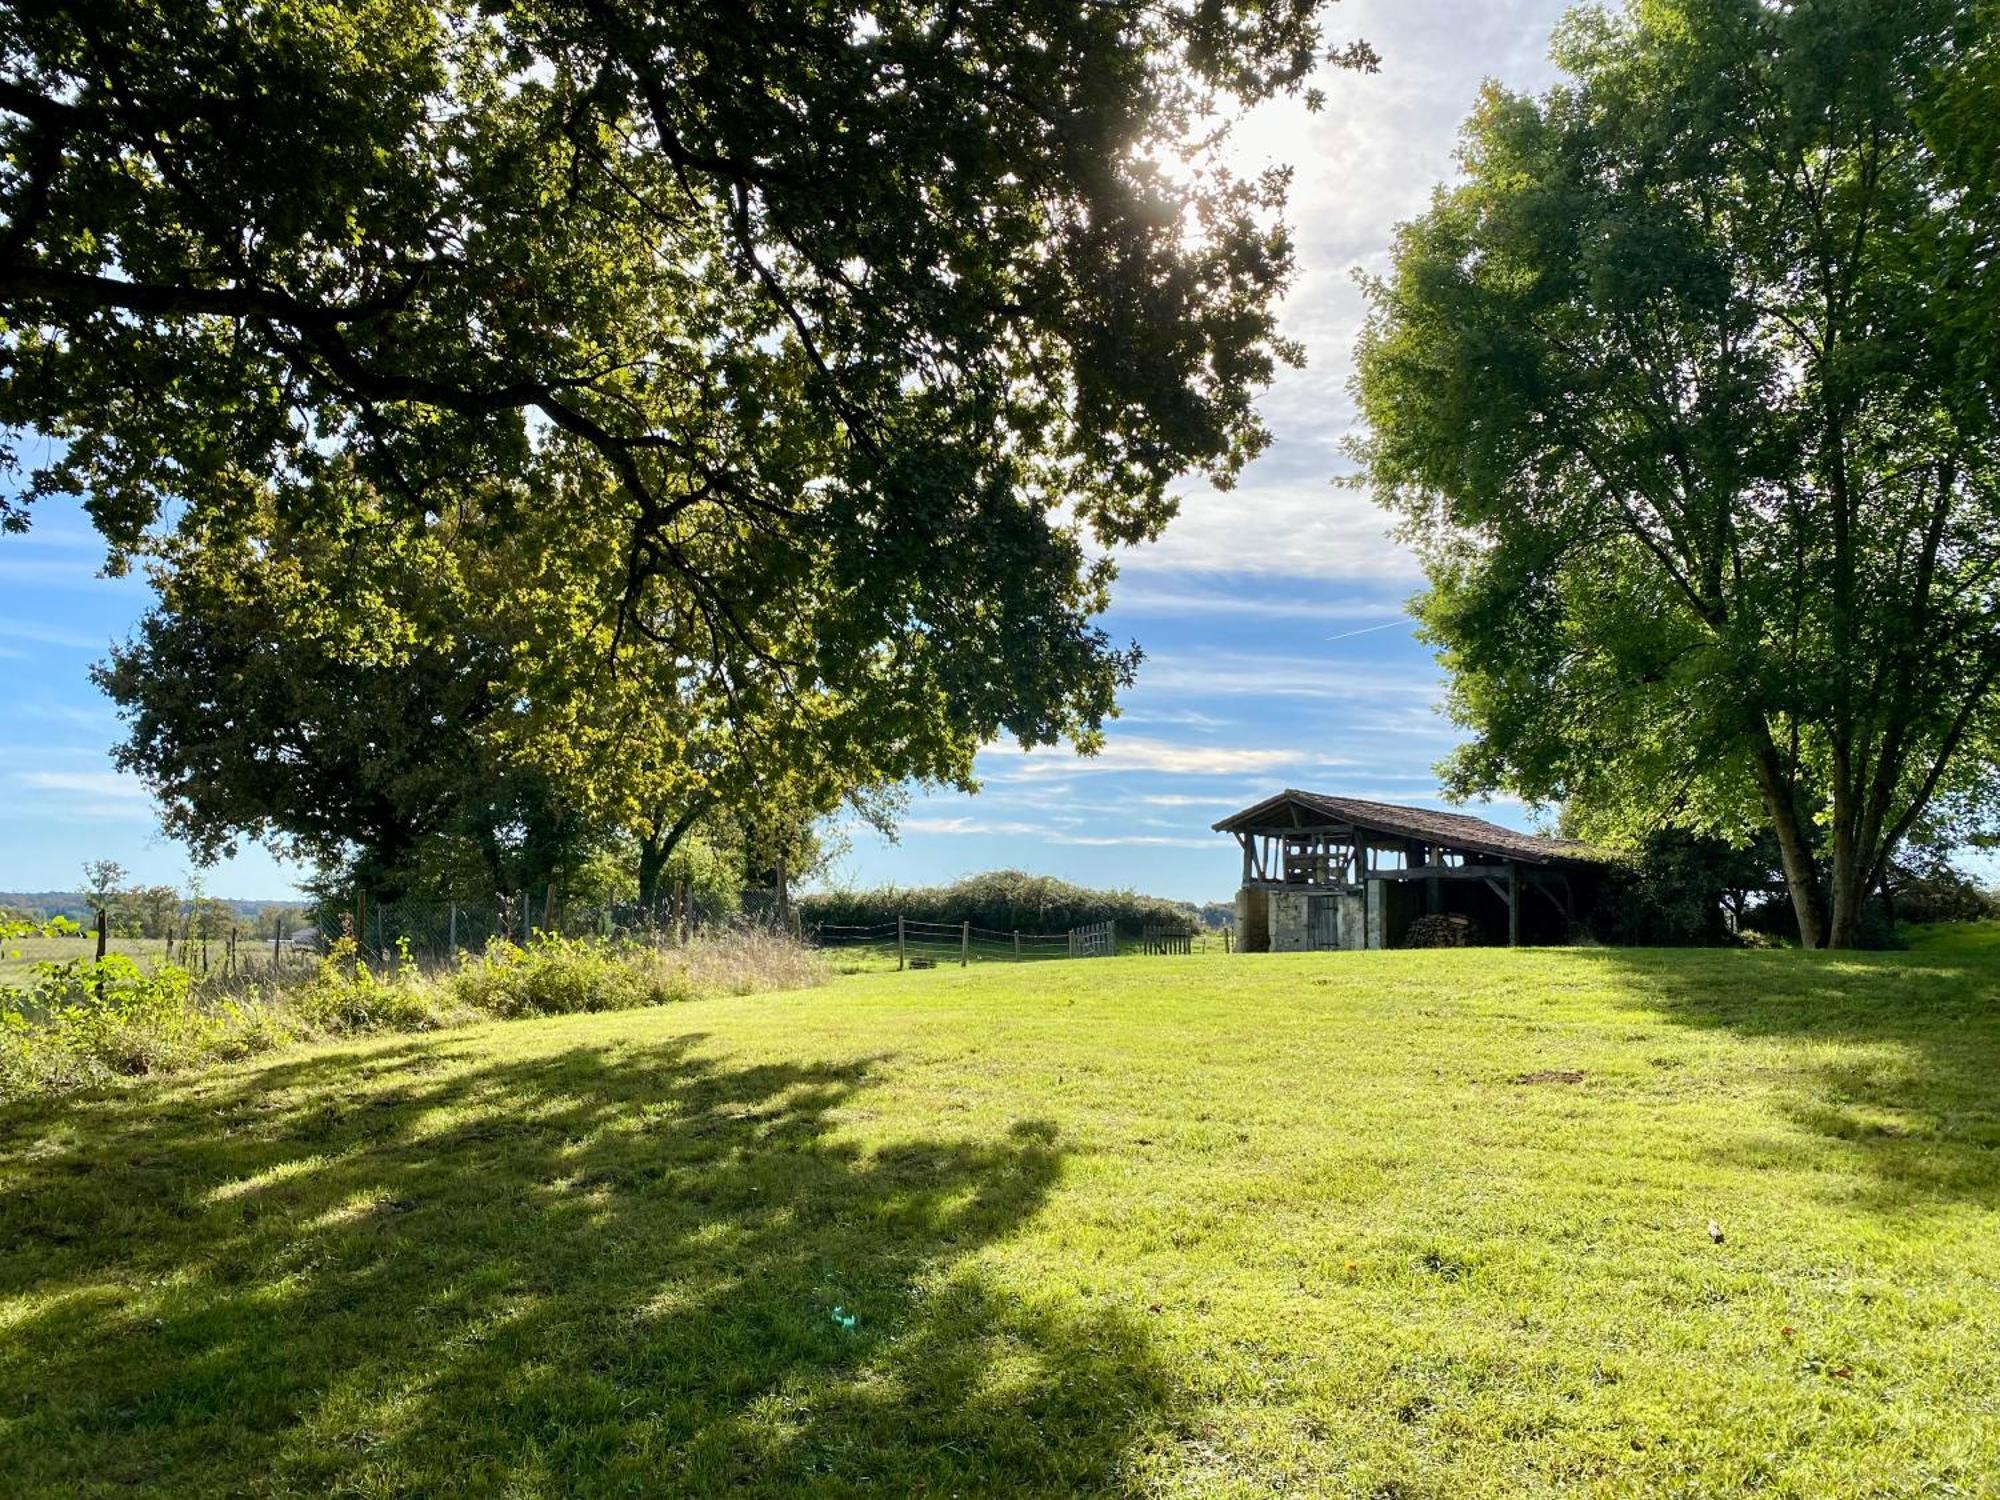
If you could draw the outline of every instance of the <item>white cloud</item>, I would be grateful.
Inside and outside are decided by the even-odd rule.
[[[1192,614],[1225,614],[1261,618],[1307,619],[1328,622],[1374,622],[1397,623],[1406,618],[1400,604],[1374,600],[1320,600],[1296,597],[1272,597],[1242,588],[1224,592],[1120,580],[1112,589],[1113,608],[1130,613],[1181,616]]]
[[[1112,737],[1098,755],[1085,758],[1059,749],[1032,751],[1014,758],[1006,769],[984,771],[994,779],[1002,781],[1102,772],[1149,772],[1176,775],[1231,775],[1309,763],[1316,757],[1294,749],[1180,744],[1144,737]]]
[[[1043,831],[1039,825],[1016,821],[990,821],[968,816],[951,817],[919,817],[901,819],[898,825],[900,832],[934,835],[978,835],[1036,834]]]
[[[1442,688],[1438,680],[1428,673],[1318,657],[1217,651],[1194,656],[1166,655],[1149,659],[1140,667],[1139,684],[1144,689],[1176,692],[1352,700],[1392,701],[1420,698],[1427,703],[1436,699]]]
[[[1409,550],[1388,537],[1389,519],[1360,492],[1334,487],[1332,480],[1352,468],[1339,449],[1357,421],[1350,385],[1353,346],[1366,312],[1354,271],[1386,272],[1396,224],[1423,212],[1434,186],[1455,177],[1457,133],[1489,75],[1520,91],[1543,88],[1556,76],[1547,56],[1549,34],[1574,0],[1348,0],[1333,13],[1331,35],[1366,38],[1382,56],[1381,73],[1366,77],[1330,70],[1322,78],[1326,107],[1314,114],[1297,98],[1280,98],[1253,111],[1235,129],[1228,156],[1240,172],[1281,164],[1295,170],[1288,215],[1297,247],[1298,273],[1281,314],[1281,326],[1307,350],[1307,368],[1283,371],[1258,404],[1275,442],[1228,493],[1190,483],[1179,516],[1160,543],[1130,554],[1127,571],[1219,571],[1414,582],[1419,574]]]
[[[1189,709],[1122,711],[1117,722],[1124,724],[1173,725],[1204,729],[1228,727],[1236,721]]]

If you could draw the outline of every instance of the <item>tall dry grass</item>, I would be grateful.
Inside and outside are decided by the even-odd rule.
[[[739,928],[670,947],[539,936],[523,947],[501,942],[445,968],[425,970],[408,960],[372,966],[361,959],[350,939],[337,943],[308,976],[276,986],[242,983],[205,985],[171,964],[144,970],[121,957],[40,965],[27,991],[0,991],[0,1096],[55,1092],[123,1078],[168,1073],[317,1040],[444,1029],[484,1020],[633,1009],[707,997],[809,987],[824,982],[830,971],[817,953],[788,936]]]

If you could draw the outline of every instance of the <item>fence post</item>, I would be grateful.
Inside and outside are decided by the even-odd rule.
[[[281,949],[285,926],[284,919],[281,914],[274,923],[273,956],[272,968],[274,975],[279,968],[281,957]]]
[[[970,924],[968,920],[961,923],[961,966],[965,967],[969,962],[969,940]]]
[[[100,908],[96,915],[95,931],[96,939],[95,961],[102,964],[106,956],[108,936],[108,910]]]
[[[1013,932],[1013,943],[1015,956],[1018,960],[1021,955],[1021,936],[1019,930],[1015,929]]]
[[[449,903],[448,914],[448,950],[451,957],[455,959],[458,951],[457,936],[458,905],[455,900]]]
[[[897,921],[898,968],[900,972],[905,966],[906,943],[905,936],[905,918],[899,914]]]

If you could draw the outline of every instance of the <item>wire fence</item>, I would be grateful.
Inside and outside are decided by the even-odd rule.
[[[1115,924],[1109,921],[1082,925],[1062,932],[1037,933],[983,928],[966,921],[951,923],[900,918],[870,925],[825,924],[805,930],[804,938],[822,948],[896,963],[901,968],[927,968],[943,963],[1014,962],[1110,956],[1118,950]]]
[[[896,918],[869,924],[820,924],[801,928],[791,907],[773,892],[751,891],[729,905],[689,892],[678,892],[650,906],[576,902],[539,890],[482,901],[408,899],[391,902],[357,898],[351,906],[322,906],[314,925],[287,932],[281,950],[309,961],[341,936],[352,935],[362,958],[379,965],[407,961],[426,966],[452,962],[461,954],[478,954],[499,939],[522,945],[537,934],[676,946],[706,932],[735,926],[791,931],[810,944],[872,962],[909,968],[977,962],[1014,962],[1112,956],[1122,947],[1118,923],[1108,920],[1047,932],[993,929],[972,923]],[[1125,946],[1144,953],[1189,953],[1209,944],[1204,935],[1149,923],[1125,935]]]
[[[536,935],[678,945],[699,934],[727,927],[794,928],[784,903],[772,893],[751,891],[732,904],[695,892],[677,892],[651,904],[573,902],[552,891],[531,891],[482,900],[405,899],[391,902],[359,897],[350,905],[325,905],[316,913],[317,927],[305,941],[318,952],[343,936],[352,936],[362,957],[372,963],[412,962],[426,966],[455,961],[460,954],[480,954],[497,940],[526,945]]]

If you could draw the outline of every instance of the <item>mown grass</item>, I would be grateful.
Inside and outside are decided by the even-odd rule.
[[[1123,960],[858,976],[815,991],[510,1023],[333,1048],[0,1111],[0,1470],[10,1494],[696,1495],[1313,1494],[1367,1496],[1996,1494],[2000,1481],[2000,963],[1923,949],[1905,954],[1473,951]]]

